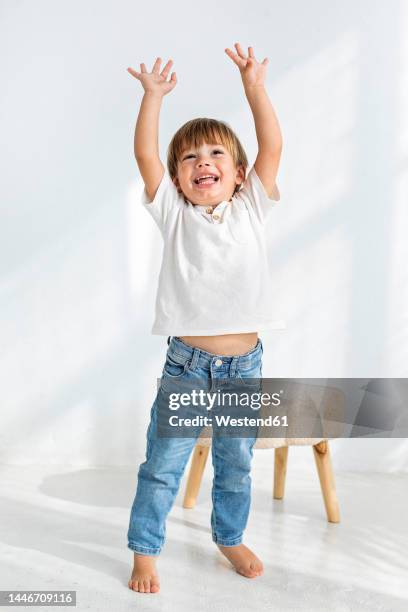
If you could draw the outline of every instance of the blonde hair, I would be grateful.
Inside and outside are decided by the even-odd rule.
[[[186,148],[193,147],[198,147],[204,143],[214,143],[218,142],[226,147],[231,155],[236,168],[242,166],[244,170],[244,177],[248,166],[248,162],[246,154],[238,138],[227,123],[215,119],[207,118],[197,118],[189,121],[179,128],[172,138],[168,147],[167,154],[167,166],[170,177],[173,179],[177,176],[178,168],[178,163],[182,153]],[[236,185],[234,193],[240,189],[241,185]]]

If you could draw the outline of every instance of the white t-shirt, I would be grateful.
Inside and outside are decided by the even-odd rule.
[[[142,195],[142,204],[150,213],[159,227],[164,240],[163,257],[158,284],[155,308],[155,318],[151,333],[155,335],[175,336],[192,335],[220,335],[232,333],[244,333],[286,328],[285,320],[274,320],[272,313],[269,269],[267,256],[265,223],[280,196],[277,186],[273,195],[269,198],[253,166],[249,172],[239,192],[235,193],[230,201],[221,201],[210,214],[203,205],[194,205],[178,192],[166,169],[153,201],[149,202],[145,188]]]

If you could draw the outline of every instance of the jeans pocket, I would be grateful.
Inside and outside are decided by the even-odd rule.
[[[255,366],[249,369],[241,370],[237,368],[237,377],[239,381],[243,386],[248,387],[254,390],[259,389],[261,385],[262,369],[262,364],[256,364]]]
[[[163,375],[170,378],[179,379],[186,374],[191,363],[189,359],[173,355],[167,354],[166,359],[163,370]]]

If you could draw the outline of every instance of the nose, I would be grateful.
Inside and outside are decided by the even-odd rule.
[[[208,165],[207,166],[211,165],[210,162],[204,160],[200,160],[199,162],[198,160],[197,166],[200,167],[204,165]]]
[[[198,158],[197,163],[197,165],[199,168],[204,165],[209,166],[211,165],[211,162],[205,160],[205,156],[201,156],[203,157]]]

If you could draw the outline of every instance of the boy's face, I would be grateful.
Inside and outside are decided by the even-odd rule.
[[[196,149],[193,145],[183,151],[178,162],[178,176],[172,180],[177,187],[192,204],[201,205],[216,205],[223,201],[229,201],[233,195],[236,185],[243,183],[245,174],[242,167],[236,168],[231,155],[225,146],[217,143],[212,144],[204,143]],[[214,175],[215,178],[200,181],[197,179],[205,175]]]

